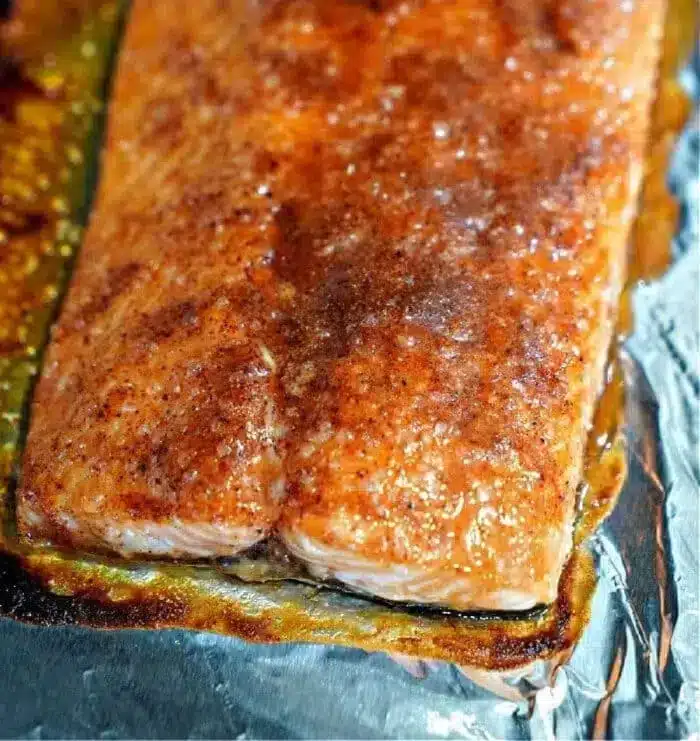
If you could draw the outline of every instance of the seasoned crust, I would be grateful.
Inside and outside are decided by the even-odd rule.
[[[100,195],[78,269],[38,388],[20,498],[20,525],[26,535],[89,547],[123,548],[104,529],[142,523],[244,526],[262,538],[283,514],[281,529],[290,542],[298,534],[382,566],[429,564],[476,575],[467,604],[498,587],[529,591],[535,601],[551,601],[566,551],[585,440],[608,346],[643,146],[662,4],[532,3],[471,2],[385,4],[276,2],[245,10],[236,3],[135,3],[115,87]],[[284,483],[290,496],[282,511],[278,503]],[[244,541],[220,546],[233,553]]]

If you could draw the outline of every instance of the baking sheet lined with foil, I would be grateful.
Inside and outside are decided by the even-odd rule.
[[[501,699],[472,682],[455,666],[412,662],[407,667],[385,656],[348,649],[297,645],[255,646],[225,637],[181,631],[102,633],[75,628],[33,628],[6,621],[0,623],[0,660],[9,668],[0,679],[0,736],[67,737],[169,736],[174,737],[543,737],[680,738],[697,731],[698,663],[698,463],[697,459],[698,355],[698,119],[685,134],[673,162],[671,181],[683,205],[683,227],[677,240],[674,266],[660,282],[641,286],[635,294],[635,332],[629,342],[628,381],[629,479],[617,507],[594,539],[600,577],[590,623],[568,664],[558,671],[551,689],[546,668],[512,680],[512,700]],[[683,83],[697,93],[697,75],[688,72]],[[535,694],[530,708],[516,698]]]

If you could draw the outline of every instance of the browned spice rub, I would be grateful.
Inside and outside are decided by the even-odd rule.
[[[19,527],[26,537],[91,550],[187,557],[233,554],[275,531],[316,572],[384,597],[468,608],[520,609],[552,600],[569,547],[584,448],[607,355],[641,166],[663,11],[663,2],[485,2],[200,2],[135,0],[119,64],[97,205],[35,397],[18,504]]]

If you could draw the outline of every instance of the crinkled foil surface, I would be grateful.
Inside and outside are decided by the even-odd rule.
[[[288,644],[261,647],[226,637],[182,631],[98,631],[76,628],[38,628],[0,619],[0,737],[7,738],[577,738],[686,739],[700,732],[699,577],[698,570],[700,465],[698,455],[700,384],[700,177],[700,122],[697,111],[672,160],[670,182],[682,205],[681,229],[674,245],[674,264],[661,280],[639,286],[634,296],[635,332],[627,344],[627,417],[630,473],[616,509],[594,538],[599,577],[590,623],[569,661],[556,673],[553,685],[534,668],[527,677],[511,681],[507,701],[478,686],[453,665],[414,662],[404,665],[384,655],[343,648]],[[700,91],[700,57],[696,56],[683,81],[697,102]]]

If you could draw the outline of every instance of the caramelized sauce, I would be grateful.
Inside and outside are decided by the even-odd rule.
[[[38,361],[74,252],[80,240],[89,164],[87,155],[94,137],[114,30],[118,19],[116,3],[104,2],[98,11],[82,9],[82,28],[76,33],[81,10],[71,2],[59,21],[54,16],[57,9],[28,9],[29,17],[16,19],[1,27],[0,51],[8,55],[0,63],[0,299],[0,495],[6,490],[22,431],[24,407],[38,367]],[[14,529],[14,515],[7,496],[0,496],[0,544],[9,546]],[[76,34],[69,45],[64,39],[69,30]],[[51,55],[44,56],[44,49],[51,49]]]
[[[632,294],[639,281],[656,279],[665,271],[671,260],[672,237],[676,233],[679,212],[677,202],[669,191],[667,181],[670,156],[691,110],[691,102],[678,80],[680,70],[692,51],[697,25],[697,7],[693,0],[671,0],[668,10],[659,75],[658,91],[651,118],[648,150],[637,215],[631,234],[627,282],[621,297],[618,320],[618,342],[612,349],[606,375],[606,385],[600,397],[587,448],[577,539],[579,543],[593,532],[611,510],[624,480],[624,440],[621,433],[624,408],[624,378],[619,359],[622,340],[633,332]]]
[[[409,612],[336,593],[322,587],[278,581],[285,573],[252,571],[252,578],[274,581],[249,585],[233,580],[210,566],[130,564],[44,549],[22,550],[13,539],[13,515],[9,496],[2,497],[4,527],[0,544],[10,555],[0,555],[0,613],[47,624],[77,623],[108,627],[132,626],[149,627],[183,626],[232,634],[254,641],[294,640],[339,643],[446,660],[489,669],[517,667],[538,658],[561,658],[574,644],[586,624],[595,578],[591,558],[584,542],[612,508],[624,479],[624,445],[620,430],[624,397],[623,377],[614,350],[587,449],[574,551],[562,577],[558,601],[546,610],[524,620],[459,618]],[[0,481],[9,482],[21,431],[24,407],[66,271],[80,237],[81,207],[88,169],[83,158],[95,129],[100,89],[104,80],[117,17],[115,3],[109,2],[75,34],[75,16],[87,18],[80,2],[70,4],[72,42],[38,35],[14,23],[2,35],[18,48],[52,48],[53,57],[13,62],[0,82],[0,188],[7,211],[0,211],[0,282],[3,286],[0,315]],[[631,330],[630,291],[637,280],[658,277],[670,259],[670,238],[676,227],[677,209],[665,186],[670,151],[690,106],[675,78],[692,45],[695,8],[693,0],[672,0],[639,214],[631,242],[630,281],[622,299],[619,322],[621,336]],[[46,28],[61,28],[46,10]]]
[[[16,123],[15,109],[21,101],[44,96],[44,92],[35,82],[25,76],[20,65],[11,59],[0,60],[0,119]]]

